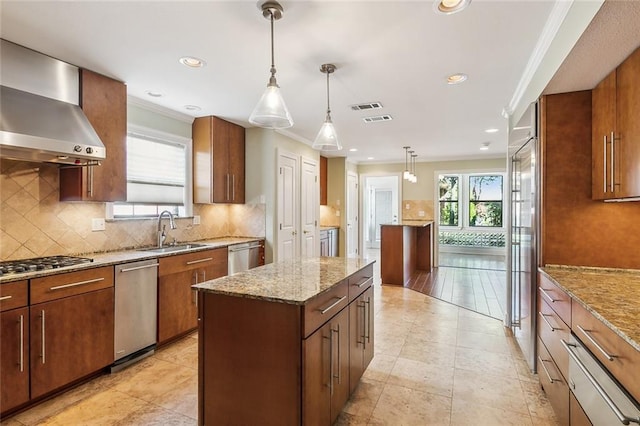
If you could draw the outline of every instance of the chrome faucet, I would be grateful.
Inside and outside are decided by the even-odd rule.
[[[157,230],[157,247],[161,248],[166,238],[166,234],[165,229],[166,229],[166,225],[161,226],[161,222],[162,218],[165,214],[169,216],[170,229],[176,229],[177,227],[174,220],[172,213],[167,210],[165,210],[160,213],[158,217]]]

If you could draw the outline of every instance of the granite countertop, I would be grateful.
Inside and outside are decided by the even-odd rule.
[[[574,299],[615,332],[637,350],[640,351],[640,270],[631,270],[579,267],[557,266],[547,266],[539,269],[570,295]]]
[[[434,220],[404,220],[399,223],[383,224],[381,225],[384,226],[402,226],[421,227],[425,227],[433,224]]]
[[[339,226],[319,226],[320,230],[324,230],[339,229]]]
[[[88,254],[79,256],[93,259],[93,262],[74,265],[66,267],[53,269],[0,276],[0,284],[21,280],[31,279],[50,275],[118,264],[151,259],[189,253],[216,248],[227,247],[236,244],[261,240],[263,237],[228,237],[197,241],[198,244],[202,244],[205,246],[179,251],[162,253],[158,253],[141,249],[135,249],[113,252]]]
[[[319,257],[284,261],[270,264],[232,275],[197,284],[191,287],[199,290],[218,294],[258,299],[291,304],[302,305],[315,296],[328,290],[336,284],[370,264],[374,263],[374,260],[359,258],[329,257]]]

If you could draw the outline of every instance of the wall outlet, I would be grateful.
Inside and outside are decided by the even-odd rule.
[[[418,212],[418,216],[420,217],[424,217],[425,216],[425,212],[421,210],[421,211]]]
[[[105,219],[103,218],[92,218],[92,224],[91,222],[92,227],[92,231],[104,231],[105,229]]]
[[[194,215],[193,218],[192,224],[195,225],[199,225],[201,223],[200,216],[198,215]]]
[[[335,214],[338,218],[340,215],[340,210],[336,210]]]
[[[406,202],[405,209],[409,210],[410,209],[410,205],[411,204],[407,203]]]

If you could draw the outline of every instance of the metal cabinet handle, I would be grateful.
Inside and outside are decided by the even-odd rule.
[[[549,291],[544,289],[545,288],[540,287],[539,289],[542,295],[546,298],[552,303],[563,301],[560,299],[554,299],[549,293]]]
[[[327,307],[323,309],[319,309],[319,310],[323,315],[339,304],[344,300],[345,300],[347,296],[343,296],[339,298],[333,303]]]
[[[232,174],[232,186],[231,184],[232,190],[232,200],[235,201],[235,174]]]
[[[367,320],[366,322],[367,328],[365,332],[366,340],[368,342],[370,342],[371,334],[371,299],[372,298],[368,297],[366,302],[365,303],[367,306]]]
[[[357,288],[361,288],[373,280],[373,277],[365,277],[364,280],[357,284],[353,284],[353,285],[359,287]]]
[[[210,258],[207,258],[191,261],[186,262],[186,265],[191,265],[195,264],[210,261],[214,259],[212,257],[208,257]]]
[[[134,267],[128,268],[124,268],[119,271],[120,272],[122,273],[127,272],[144,269],[150,268],[159,267],[159,263],[154,263],[156,264],[152,264]]]
[[[594,387],[622,424],[627,425],[631,422],[640,424],[640,418],[633,418],[625,415],[619,408],[589,371],[588,369],[570,347],[576,347],[576,345],[567,343],[561,339],[561,343],[567,351],[569,355]]]
[[[603,192],[606,193],[607,191],[607,168],[606,151],[607,139],[607,135],[604,135],[603,140]]]
[[[42,342],[41,351],[41,356],[42,364],[45,364],[46,359],[45,340],[45,312],[43,309],[41,312],[41,344]]]
[[[582,326],[578,325],[577,326],[577,327],[587,338],[609,361],[613,361],[616,356],[617,355],[612,355],[607,352],[601,345],[591,335],[591,330],[585,330]]]
[[[329,361],[330,365],[329,372],[329,378],[328,385],[327,385],[330,389],[330,395],[333,395],[333,341],[332,334],[333,330],[330,330],[329,336],[323,336],[324,339],[328,339],[329,341],[329,355],[330,353]]]
[[[106,278],[102,277],[100,278],[99,278],[88,280],[73,283],[57,286],[51,287],[50,290],[58,290],[67,288],[72,287],[84,285],[102,281],[106,280],[104,279]]]
[[[20,343],[19,347],[20,355],[19,360],[21,361],[19,362],[20,368],[20,372],[24,372],[24,316],[20,314],[20,321],[19,319],[20,329]]]
[[[553,332],[562,328],[552,326],[550,322],[546,319],[546,316],[553,316],[549,314],[544,314],[541,312],[539,312],[539,315],[551,330]]]
[[[615,154],[615,140],[614,133],[612,130],[611,135],[611,188],[610,186],[612,194],[614,192],[615,180],[615,160],[614,162]]]
[[[11,299],[14,296],[10,295],[6,295],[8,296],[4,296],[0,297],[0,301]]]
[[[87,193],[88,197],[93,197],[93,182],[94,178],[93,173],[93,167],[88,167],[88,179],[87,177],[88,182],[87,189]]]
[[[358,345],[360,343],[364,344],[363,345],[363,350],[365,347],[366,337],[366,306],[365,302],[361,302],[363,303],[357,303],[356,307],[358,308],[356,309],[362,308],[362,323],[361,327],[358,326],[361,324],[356,323],[356,327],[358,331],[358,333],[361,328],[362,332],[362,334],[358,337],[363,339],[361,340],[363,341],[357,340]]]
[[[340,324],[337,324],[337,329],[332,329],[330,330],[332,334],[336,332],[338,344],[337,345],[337,353],[338,369],[337,367],[338,372],[337,376],[334,374],[332,374],[332,379],[337,377],[338,381],[338,384],[341,384],[341,371],[340,367],[341,353],[340,331]]]
[[[551,383],[559,382],[561,380],[559,379],[553,379],[550,374],[545,364],[543,363],[547,362],[551,362],[551,360],[544,360],[539,356],[538,355],[538,359],[544,371],[550,382]]]

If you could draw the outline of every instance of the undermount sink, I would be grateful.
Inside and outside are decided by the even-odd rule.
[[[164,253],[189,250],[202,247],[206,247],[206,244],[191,243],[191,244],[170,245],[162,247],[154,247],[150,248],[140,249],[140,251],[145,251],[157,253]]]

